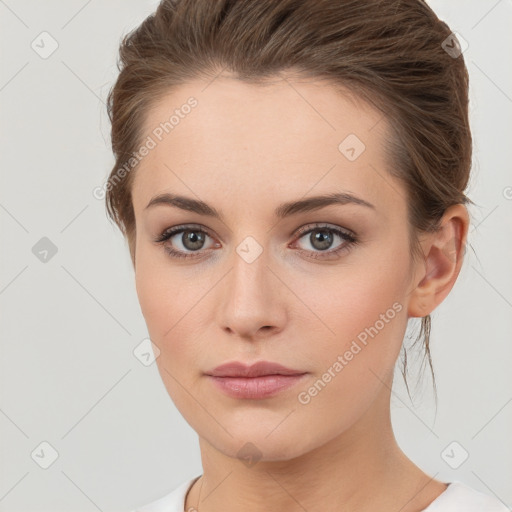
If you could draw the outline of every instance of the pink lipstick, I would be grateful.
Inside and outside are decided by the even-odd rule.
[[[275,395],[293,386],[303,379],[307,373],[303,371],[291,369],[276,363],[265,361],[260,361],[250,366],[240,362],[231,362],[220,365],[210,372],[206,374],[218,388],[228,395],[234,398],[245,399],[264,399]]]

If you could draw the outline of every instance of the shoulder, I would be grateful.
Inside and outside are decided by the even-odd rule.
[[[509,508],[501,501],[495,497],[476,490],[459,481],[453,481],[448,485],[447,489],[422,512],[511,512]]]
[[[172,491],[166,495],[145,505],[140,506],[130,512],[183,512],[185,505],[185,496],[192,485],[198,477],[185,481]]]

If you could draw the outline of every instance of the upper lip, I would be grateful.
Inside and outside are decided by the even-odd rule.
[[[226,363],[219,366],[207,373],[207,375],[219,377],[255,377],[269,375],[300,375],[308,372],[291,369],[277,363],[266,361],[260,361],[250,365],[235,361]]]

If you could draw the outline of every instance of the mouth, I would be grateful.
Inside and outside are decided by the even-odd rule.
[[[206,374],[209,380],[220,390],[231,397],[239,399],[262,399],[271,397],[292,387],[305,378],[308,372],[289,368],[278,363],[267,361],[259,361],[251,365],[236,361],[222,364]]]

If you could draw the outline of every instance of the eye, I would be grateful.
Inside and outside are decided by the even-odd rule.
[[[205,243],[206,237],[210,237],[207,231],[200,227],[188,225],[186,226],[176,226],[165,231],[154,241],[163,244],[167,253],[173,257],[184,258],[201,256],[198,254],[193,254],[203,251]],[[167,242],[171,242],[169,245]]]
[[[319,224],[310,224],[300,229],[298,233],[299,239],[305,238],[312,248],[299,248],[300,253],[307,253],[307,257],[315,259],[337,257],[342,251],[347,251],[358,242],[355,234],[337,227],[331,227]],[[209,249],[221,247],[219,243],[214,243],[205,249],[205,242],[207,238],[213,238],[203,227],[191,225],[181,225],[167,229],[153,241],[163,245],[165,250],[173,258],[194,258],[203,256]],[[335,237],[341,238],[342,242],[334,249],[328,250],[333,244]]]
[[[348,250],[359,241],[352,232],[345,231],[337,227],[331,227],[319,224],[315,224],[306,226],[299,231],[300,241],[303,237],[312,249],[301,249],[301,252],[312,253],[307,256],[315,259],[322,258],[327,258],[338,255],[342,252]],[[335,237],[339,237],[343,242],[334,249],[328,250],[333,244]]]

